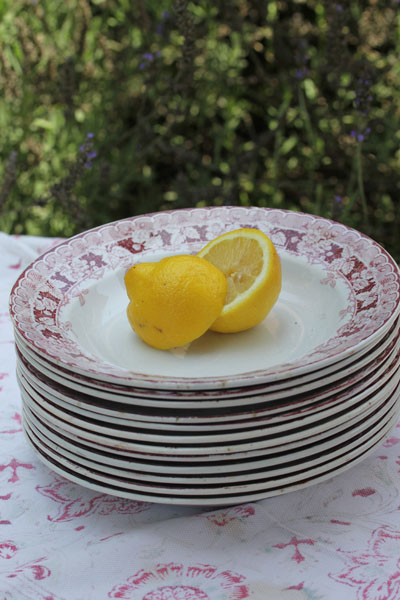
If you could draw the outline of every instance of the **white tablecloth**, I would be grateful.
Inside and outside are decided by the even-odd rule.
[[[7,236],[0,234],[0,600],[101,600],[111,598],[135,600],[266,600],[399,600],[400,593],[400,424],[382,446],[359,465],[328,481],[290,494],[253,503],[210,510],[136,502],[91,491],[68,481],[44,466],[27,443],[21,425],[21,401],[15,375],[15,358],[12,326],[8,312],[8,299],[11,288],[19,273],[39,254],[58,241],[40,238]]]

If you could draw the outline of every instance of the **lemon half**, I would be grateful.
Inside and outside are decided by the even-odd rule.
[[[282,279],[280,259],[272,242],[268,236],[258,229],[243,228],[226,233],[209,242],[197,255],[209,261],[223,273],[227,280],[227,294],[224,306],[220,314],[210,328],[216,332],[229,333],[246,330],[260,323],[267,315],[275,304],[281,291]]]

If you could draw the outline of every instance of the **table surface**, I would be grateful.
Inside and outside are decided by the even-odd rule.
[[[226,508],[206,509],[136,502],[92,491],[68,481],[42,464],[27,443],[21,426],[21,401],[15,375],[15,353],[12,327],[8,312],[8,299],[11,288],[20,272],[38,255],[60,240],[11,236],[0,234],[0,600],[99,600],[114,598],[137,600],[314,600],[324,599],[399,600],[400,593],[400,422],[382,446],[357,466],[325,482],[282,496]]]

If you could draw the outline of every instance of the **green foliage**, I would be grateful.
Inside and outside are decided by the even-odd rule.
[[[232,204],[280,207],[323,215],[355,227],[377,239],[398,259],[400,255],[399,225],[400,117],[399,17],[397,0],[362,0],[339,3],[328,0],[221,0],[214,1],[98,0],[6,0],[0,4],[0,93],[0,227],[7,232],[68,236],[90,227],[131,215],[179,207]]]

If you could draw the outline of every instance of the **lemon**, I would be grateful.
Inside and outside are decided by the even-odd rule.
[[[207,260],[193,255],[179,255],[165,258],[156,263],[139,263],[130,268],[125,275],[124,281],[130,302],[127,308],[127,315],[131,327],[144,342],[157,349],[169,349],[183,345],[196,339],[206,332],[218,316],[223,308],[227,291],[227,280],[221,271]]]
[[[226,233],[209,242],[197,255],[209,261],[223,272],[227,279],[228,284],[226,301],[221,313],[210,328],[215,331],[225,333],[236,332],[248,329],[261,322],[267,315],[277,301],[281,288],[281,266],[279,257],[273,244],[269,237],[259,230],[243,228]]]

